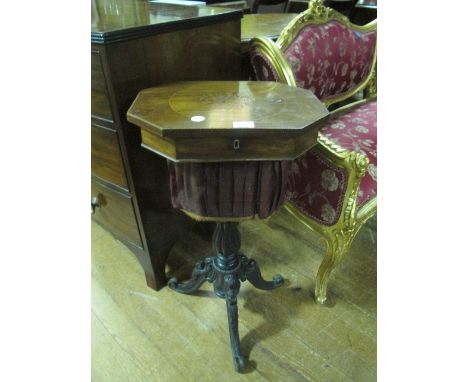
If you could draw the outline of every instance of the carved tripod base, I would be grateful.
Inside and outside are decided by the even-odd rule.
[[[245,366],[245,358],[241,353],[238,326],[238,313],[237,298],[240,288],[240,281],[248,280],[256,288],[264,290],[271,290],[281,286],[284,282],[283,276],[275,275],[272,281],[267,281],[262,278],[260,270],[256,262],[239,253],[240,245],[240,234],[236,223],[229,222],[217,223],[213,238],[213,247],[215,255],[208,257],[197,263],[193,271],[191,279],[185,282],[178,282],[175,278],[169,279],[168,286],[173,290],[183,293],[193,293],[206,281],[213,283],[215,295],[225,299],[226,303],[228,321],[232,354],[236,371],[242,371]]]

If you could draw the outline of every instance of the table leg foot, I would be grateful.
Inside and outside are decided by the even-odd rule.
[[[197,263],[192,273],[192,276],[190,280],[183,282],[178,282],[176,278],[172,278],[168,281],[168,285],[171,289],[181,293],[191,293],[199,289],[201,285],[207,281],[213,282],[213,280],[217,277],[212,265],[213,263],[213,257],[208,257],[205,259]]]
[[[231,350],[236,372],[242,372],[246,364],[245,357],[241,354],[240,347],[240,343],[238,327],[238,314],[237,295],[240,288],[240,284],[239,280],[234,278],[233,275],[224,275],[224,284],[226,288],[225,293],[225,297],[227,312],[229,330],[230,336]]]
[[[282,276],[278,274],[273,276],[273,281],[266,281],[262,276],[258,265],[255,260],[251,259],[247,261],[247,265],[245,271],[245,276],[248,281],[255,287],[262,290],[272,290],[284,284],[284,280]]]

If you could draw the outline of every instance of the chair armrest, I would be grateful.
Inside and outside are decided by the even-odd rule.
[[[362,152],[353,151],[352,145],[341,146],[334,140],[319,132],[318,144],[293,162],[289,176],[288,191],[286,197],[290,204],[307,217],[320,225],[332,227],[352,228],[356,222],[356,211],[368,200],[372,199],[373,191],[369,186],[375,183],[369,183],[370,171],[375,167],[373,163],[371,169],[371,159]],[[368,110],[368,104],[373,101],[363,100],[341,108],[333,112],[334,117],[329,120],[323,130],[341,131],[345,132],[347,128],[344,123],[347,119],[354,118],[358,121],[359,110]],[[365,125],[358,127],[364,129]],[[367,144],[366,138],[363,143]]]

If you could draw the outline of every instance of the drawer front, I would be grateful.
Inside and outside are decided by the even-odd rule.
[[[124,167],[118,140],[117,132],[110,129],[91,125],[91,168],[93,174],[103,179],[128,190],[128,184],[126,179]]]
[[[92,194],[92,199],[96,198],[96,205],[94,214],[92,215],[94,219],[119,238],[140,248],[143,248],[135,215],[132,202],[131,197],[110,189],[96,180],[92,180],[91,188]]]
[[[113,120],[105,79],[101,65],[100,54],[94,51],[91,54],[91,112],[94,117],[101,118],[111,121]]]

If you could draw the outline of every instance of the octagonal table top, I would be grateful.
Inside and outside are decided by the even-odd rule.
[[[143,146],[174,161],[210,161],[294,159],[316,143],[317,130],[329,115],[328,111],[311,91],[275,82],[237,81],[195,81],[169,84],[142,90],[137,96],[127,113],[127,120],[141,128]]]

